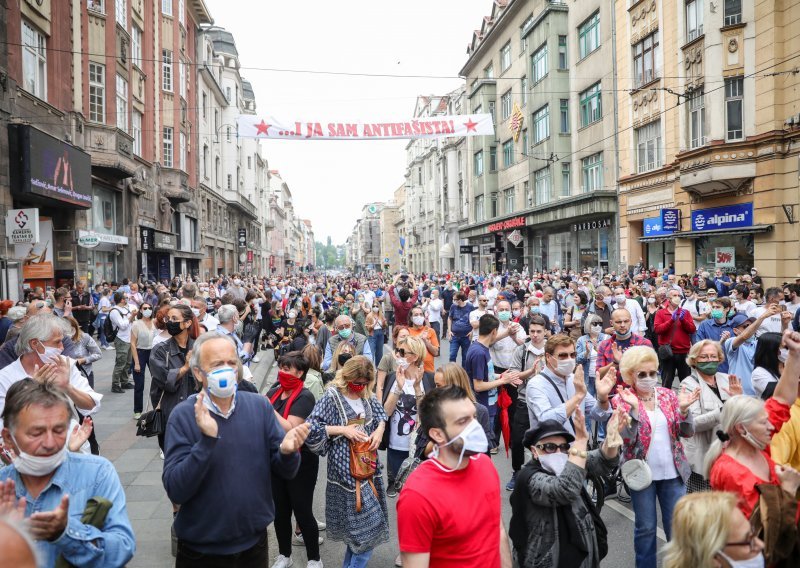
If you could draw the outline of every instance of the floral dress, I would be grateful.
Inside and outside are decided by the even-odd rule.
[[[359,418],[341,393],[334,387],[329,387],[319,400],[307,420],[311,427],[306,446],[313,452],[321,456],[328,456],[327,463],[326,513],[327,533],[331,539],[345,542],[353,553],[360,554],[368,551],[389,540],[388,513],[382,475],[383,468],[379,459],[373,481],[377,494],[377,498],[369,483],[360,483],[362,509],[356,513],[356,480],[350,475],[350,459],[349,440],[343,436],[328,437],[325,426],[342,426],[363,420],[363,428],[367,435],[371,435],[387,417],[383,408],[374,396],[363,400],[364,416]]]

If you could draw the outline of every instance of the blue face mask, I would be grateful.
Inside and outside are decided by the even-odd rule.
[[[511,312],[507,311],[499,311],[497,314],[498,319],[501,321],[505,322],[510,320],[511,318]]]
[[[530,308],[530,312],[534,314],[536,314],[540,313],[540,307],[538,306],[533,306]]]
[[[343,339],[347,339],[351,336],[352,332],[352,329],[348,328],[343,329],[338,331],[338,335]]]

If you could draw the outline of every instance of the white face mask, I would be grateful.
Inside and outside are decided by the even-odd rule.
[[[560,452],[550,454],[542,453],[537,456],[542,468],[551,473],[557,476],[561,475],[565,467],[568,460],[568,454]]]
[[[767,446],[757,439],[745,428],[744,430],[744,434],[742,434],[743,439],[758,450],[763,451]]]
[[[405,358],[406,357],[401,357],[396,359],[398,368],[404,370],[408,368],[410,364]]]
[[[191,308],[191,310],[192,312],[195,317],[199,317],[200,315],[200,310],[197,308]]]
[[[787,348],[781,348],[778,356],[779,362],[784,363],[787,361],[789,352]]]
[[[146,309],[142,311],[142,315],[147,318],[150,318],[152,315],[152,310],[148,309]]]
[[[565,360],[559,360],[557,364],[556,370],[557,374],[561,375],[562,377],[566,377],[570,375],[574,370],[576,365],[576,359],[567,359]]]
[[[656,302],[655,298],[648,298],[648,304],[655,304]]]
[[[517,309],[516,309],[511,313],[513,313],[513,317],[519,317],[521,314],[521,310]]]
[[[17,456],[12,462],[17,471],[21,474],[37,477],[45,476],[51,473],[61,465],[67,459],[67,441],[65,440],[64,446],[54,454],[50,456],[35,456],[22,451],[19,445],[12,433],[12,438],[17,446]]]
[[[373,307],[372,310],[374,313],[378,313],[379,311],[379,307],[375,306],[377,307]]]
[[[236,390],[237,380],[237,370],[231,367],[221,367],[206,374],[207,380],[207,388],[209,393],[219,398],[227,398],[233,396]]]
[[[290,319],[294,319],[298,316],[297,315],[296,311],[293,310],[288,312],[288,318]]]
[[[602,326],[601,324],[597,324],[595,325],[591,325],[590,328],[590,333],[593,335],[599,335],[602,330]]]
[[[760,553],[753,558],[746,560],[733,560],[721,551],[717,553],[725,559],[731,568],[764,568],[765,564],[765,560],[763,554]]]
[[[44,353],[39,353],[37,349],[37,353],[42,363],[47,364],[53,363],[54,364],[58,362],[58,358],[61,354],[63,350],[58,348],[47,346],[43,344],[42,345],[44,348]]]
[[[420,326],[424,325],[425,320],[424,316],[415,316],[411,318],[414,325]]]
[[[234,278],[233,283],[235,286],[240,286],[242,282],[240,279],[235,279]]]
[[[649,392],[654,390],[658,383],[658,377],[647,377],[642,379],[636,378],[636,387],[640,390],[644,392]]]
[[[463,441],[463,446],[456,466],[448,472],[456,471],[459,467],[467,450],[471,454],[478,454],[488,452],[488,441],[483,428],[477,420],[473,419],[464,429],[461,433],[442,446],[434,446],[431,456],[434,458],[438,458],[440,448],[451,445],[457,439],[461,438]]]

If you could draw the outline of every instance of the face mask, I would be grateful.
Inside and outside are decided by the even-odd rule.
[[[400,369],[404,370],[408,368],[410,364],[404,357],[401,357],[396,360],[397,362],[398,369]]]
[[[677,307],[680,304],[681,300],[679,296],[674,296],[670,298],[670,302],[673,306]]]
[[[181,326],[182,322],[176,322],[170,321],[166,323],[166,329],[171,336],[175,336],[181,333],[183,330]]]
[[[39,477],[47,475],[51,473],[61,465],[67,459],[67,443],[53,455],[44,457],[32,455],[22,451],[19,448],[19,444],[12,434],[12,438],[18,447],[17,456],[12,462],[17,471],[21,474]]]
[[[234,278],[233,283],[235,286],[240,286],[242,282],[240,279],[235,279]]]
[[[339,366],[343,366],[348,360],[352,358],[353,355],[349,353],[343,353],[339,354],[337,359],[339,364]]]
[[[789,352],[788,353],[788,349],[784,348],[781,348],[778,356],[779,362],[784,363],[787,361]]]
[[[529,311],[533,314],[539,314],[540,312],[540,307],[538,306],[532,306]]]
[[[521,310],[517,309],[515,310],[513,310],[513,317],[518,318],[516,317],[520,317],[521,314]]]
[[[421,326],[424,325],[425,320],[424,316],[413,316],[412,319],[413,324],[417,326]]]
[[[702,373],[708,375],[715,375],[717,371],[719,366],[719,362],[715,361],[708,361],[706,362],[700,362],[696,364],[697,369]]]
[[[645,392],[649,392],[654,390],[658,383],[658,377],[647,377],[642,379],[636,378],[636,387],[641,391]]]
[[[192,312],[195,317],[199,317],[200,315],[200,310],[197,308],[191,308]]]
[[[595,335],[599,335],[599,334],[602,330],[602,325],[600,324],[590,325],[590,330],[591,334]]]
[[[764,568],[765,564],[765,560],[763,554],[759,553],[756,557],[746,560],[734,560],[730,558],[721,551],[717,553],[725,559],[731,568]]]
[[[283,371],[279,371],[277,377],[278,381],[280,385],[284,390],[291,391],[297,388],[302,388],[304,384],[301,379],[287,372]]]
[[[574,371],[576,364],[576,359],[567,359],[565,360],[559,360],[556,369],[557,373],[563,377],[570,375]]]
[[[224,367],[212,371],[206,375],[208,384],[207,388],[210,394],[219,398],[230,398],[235,392],[237,384],[237,370],[230,367]]]
[[[45,350],[43,354],[37,352],[41,360],[44,364],[57,363],[58,359],[62,352],[62,350],[57,348],[43,345],[44,349]]]
[[[615,331],[615,335],[618,340],[626,340],[630,338],[632,334],[633,333],[629,330],[627,333],[623,334],[620,333]]]
[[[294,319],[298,316],[297,315],[296,311],[293,310],[288,312],[288,318],[290,319]]]
[[[152,315],[152,310],[148,309],[144,310],[142,312],[143,317],[150,318]]]
[[[558,452],[551,454],[540,454],[537,456],[542,468],[551,473],[558,476],[562,473],[568,460],[568,454],[560,452]]]
[[[618,304],[624,303],[626,299],[626,296],[624,295],[617,295],[616,294],[615,299]]]
[[[354,394],[360,394],[365,389],[367,385],[365,384],[356,384],[351,382],[347,384],[347,387],[350,392]]]
[[[655,304],[656,302],[655,298],[648,298],[648,304]]]
[[[745,428],[744,430],[744,434],[742,434],[743,439],[760,451],[763,451],[767,446],[758,440]]]
[[[724,316],[724,311],[720,309],[715,309],[711,310],[711,317],[714,319],[722,319]]]
[[[511,312],[507,311],[499,311],[497,314],[498,319],[501,321],[506,322],[510,320],[511,318]]]
[[[344,328],[346,329],[339,330],[338,333],[339,337],[343,339],[347,339],[350,337],[352,333],[352,329],[348,328]]]
[[[435,446],[432,453],[432,457],[437,458],[439,454],[440,448],[451,445],[454,441],[460,438],[463,442],[462,449],[457,464],[450,472],[458,470],[465,454],[469,451],[469,455],[474,455],[484,453],[488,450],[488,441],[482,427],[478,421],[474,419],[464,428],[460,434],[450,440],[445,444],[441,446]]]

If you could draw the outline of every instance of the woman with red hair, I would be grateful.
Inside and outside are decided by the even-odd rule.
[[[14,306],[14,302],[10,300],[4,300],[0,302],[0,345],[5,341],[7,333],[13,322],[7,317],[7,313],[10,308]]]

